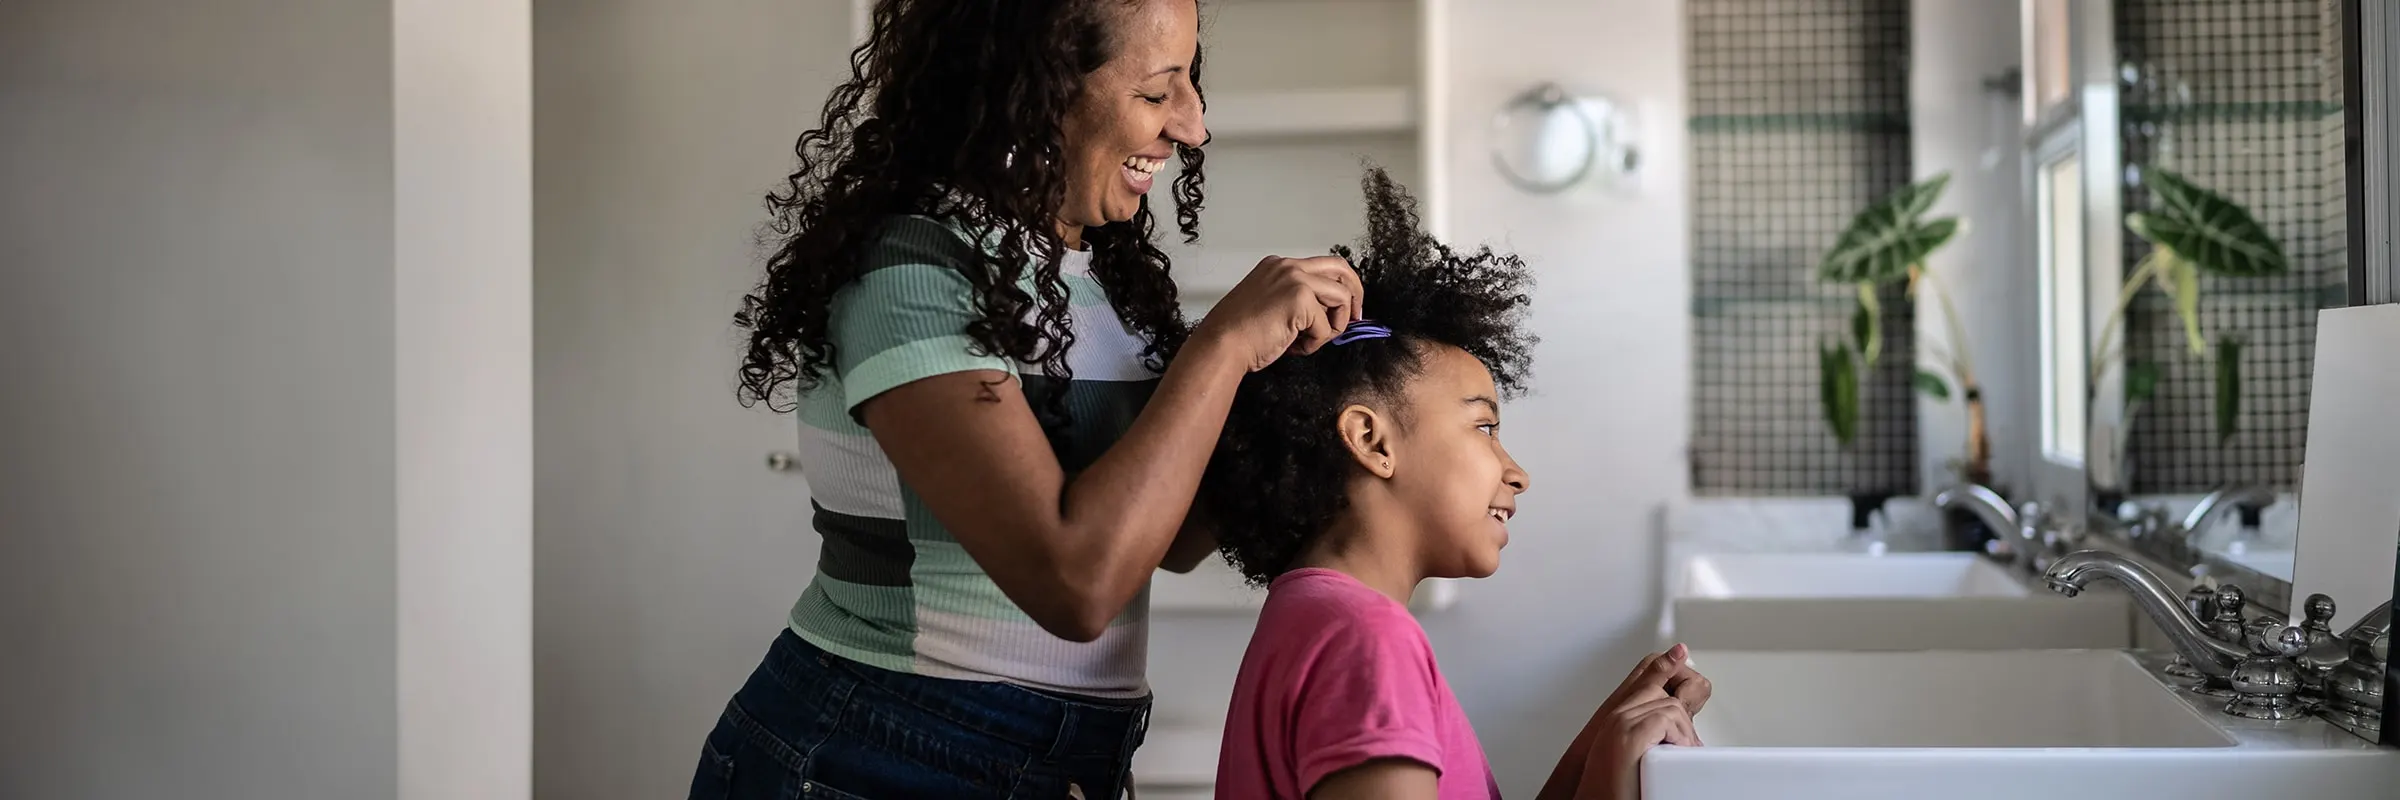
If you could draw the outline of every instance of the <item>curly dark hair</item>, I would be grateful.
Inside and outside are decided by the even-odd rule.
[[[1354,465],[1336,426],[1341,408],[1365,401],[1390,409],[1404,426],[1409,414],[1401,401],[1407,382],[1420,374],[1433,345],[1460,347],[1484,363],[1505,398],[1522,395],[1537,338],[1524,328],[1532,279],[1522,259],[1484,247],[1462,255],[1421,230],[1414,200],[1381,169],[1370,168],[1364,179],[1368,228],[1361,250],[1335,249],[1352,264],[1363,284],[1368,315],[1392,331],[1393,336],[1326,346],[1310,356],[1286,357],[1243,379],[1196,499],[1215,525],[1224,557],[1253,583],[1263,585],[1289,569],[1347,505],[1345,484]]]
[[[1063,125],[1086,76],[1107,63],[1116,47],[1112,30],[1133,0],[1052,0],[1048,2],[994,2],[990,0],[877,0],[870,37],[850,54],[851,76],[825,101],[819,126],[800,135],[794,147],[799,165],[765,201],[771,215],[764,238],[775,245],[760,285],[745,297],[734,323],[749,332],[738,391],[741,402],[787,412],[796,406],[796,393],[817,387],[835,360],[829,329],[834,292],[860,277],[861,247],[896,214],[950,219],[978,241],[990,242],[982,262],[961,271],[972,286],[977,319],[964,330],[982,352],[1038,365],[1050,379],[1071,377],[1064,357],[1073,343],[1067,288],[1059,273],[1064,247],[1050,232],[1067,192]],[[1165,254],[1152,243],[1153,219],[1146,199],[1133,219],[1085,230],[1095,276],[1122,320],[1150,343],[1145,355],[1155,367],[1167,361],[1189,335]],[[1197,241],[1203,179],[1201,149],[1177,145],[1180,173],[1172,185],[1179,227],[1186,241]],[[1187,75],[1197,89],[1202,64],[1196,53]],[[1064,417],[1060,398],[1052,397],[1051,416]]]

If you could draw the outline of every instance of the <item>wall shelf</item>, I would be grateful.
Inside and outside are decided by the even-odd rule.
[[[1206,114],[1208,130],[1216,142],[1255,138],[1349,135],[1413,132],[1418,126],[1417,96],[1413,89],[1405,86],[1219,92],[1210,94]]]

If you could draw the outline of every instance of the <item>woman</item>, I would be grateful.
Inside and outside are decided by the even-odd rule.
[[[1361,314],[1359,281],[1340,258],[1265,259],[1193,330],[1182,320],[1145,197],[1167,157],[1180,157],[1176,216],[1188,241],[1196,236],[1203,129],[1195,0],[879,0],[849,81],[834,91],[819,127],[800,136],[798,169],[770,202],[783,243],[737,321],[751,332],[742,399],[798,410],[823,555],[785,630],[706,739],[692,797],[1117,797],[1149,708],[1145,666],[1148,577],[1163,564],[1185,570],[1213,550],[1213,538],[1183,523],[1240,377],[1289,351],[1312,352]]]

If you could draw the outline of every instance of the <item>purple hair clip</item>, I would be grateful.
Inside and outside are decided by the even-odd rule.
[[[1357,341],[1390,337],[1393,333],[1389,328],[1369,320],[1360,320],[1350,324],[1345,330],[1330,341],[1330,345],[1342,345]]]

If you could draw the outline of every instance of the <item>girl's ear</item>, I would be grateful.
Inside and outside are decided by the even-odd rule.
[[[1336,420],[1342,440],[1355,461],[1366,471],[1380,478],[1387,479],[1393,477],[1395,470],[1395,456],[1392,438],[1392,420],[1376,410],[1360,404],[1353,404],[1344,408]]]

